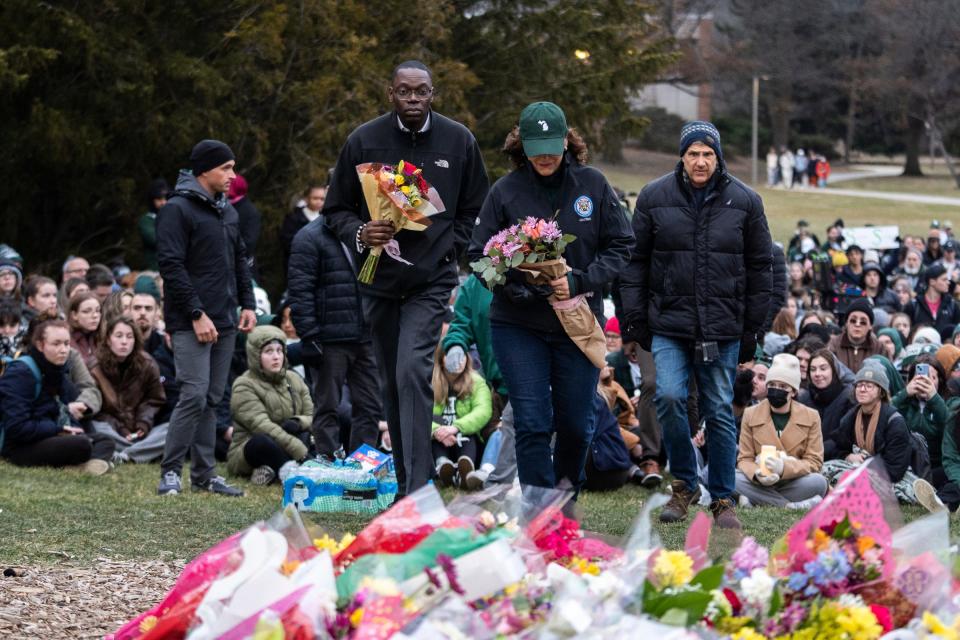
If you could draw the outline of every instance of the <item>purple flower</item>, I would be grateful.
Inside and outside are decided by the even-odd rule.
[[[490,237],[484,248],[484,254],[488,256],[493,248],[498,248],[506,242],[508,229],[504,229]]]
[[[541,240],[547,242],[553,242],[561,238],[562,234],[555,220],[541,222],[540,226]]]
[[[457,579],[456,568],[452,557],[441,553],[436,556],[437,563],[444,572],[451,590],[458,594],[462,595],[466,592],[459,583]]]
[[[503,254],[505,258],[511,258],[517,251],[521,249],[523,245],[516,242],[509,241],[504,243],[501,249]]]
[[[758,544],[754,538],[749,536],[744,538],[737,550],[734,552],[731,558],[731,563],[736,572],[743,572],[743,575],[748,575],[753,569],[762,569],[767,567],[769,560],[769,554],[766,548]]]

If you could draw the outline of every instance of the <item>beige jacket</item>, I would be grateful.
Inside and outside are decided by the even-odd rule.
[[[823,441],[820,416],[816,410],[805,406],[793,399],[791,403],[790,419],[778,438],[772,419],[769,402],[765,400],[758,404],[745,409],[741,423],[737,468],[752,480],[759,466],[755,461],[761,451],[762,445],[772,445],[787,454],[781,480],[789,480],[820,471],[823,463]]]

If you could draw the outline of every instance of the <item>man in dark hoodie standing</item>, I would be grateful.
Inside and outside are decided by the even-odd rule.
[[[737,365],[753,359],[758,335],[766,317],[772,289],[772,242],[759,194],[725,172],[718,129],[706,121],[687,122],[681,131],[679,151],[681,159],[674,171],[645,186],[637,200],[633,224],[636,241],[631,261],[621,277],[621,292],[627,327],[623,332],[624,350],[636,348],[632,342],[653,353],[657,374],[655,401],[673,476],[672,497],[659,516],[662,522],[681,522],[700,495],[695,456],[687,420],[688,378],[696,375],[700,415],[705,418],[709,468],[708,486],[715,523],[721,528],[741,528],[732,503],[738,440],[732,408],[733,386]]]
[[[243,492],[227,484],[223,478],[215,475],[216,408],[224,392],[237,331],[248,332],[256,326],[255,302],[245,248],[240,234],[238,214],[225,195],[235,175],[235,156],[226,144],[215,140],[203,140],[193,148],[190,158],[191,170],[182,171],[168,203],[157,213],[157,249],[160,272],[164,282],[164,321],[172,339],[180,396],[172,415],[161,469],[160,496],[180,493],[183,461],[188,450],[191,454],[191,489],[230,496],[242,496]]]
[[[442,321],[452,288],[457,285],[457,257],[464,251],[489,185],[479,146],[471,132],[462,125],[431,110],[434,91],[431,71],[420,61],[406,61],[396,67],[387,93],[394,110],[358,127],[346,140],[335,168],[323,210],[327,222],[346,246],[356,252],[355,263],[361,263],[370,247],[385,245],[395,238],[405,263],[383,254],[372,284],[361,286],[365,309],[371,326],[384,386],[385,406],[401,496],[427,484],[434,467],[431,451],[432,391],[431,382],[433,353],[440,338]],[[402,159],[422,169],[424,178],[438,191],[446,211],[431,218],[431,224],[423,232],[396,231],[389,222],[370,220],[355,167],[368,161],[394,165]]]

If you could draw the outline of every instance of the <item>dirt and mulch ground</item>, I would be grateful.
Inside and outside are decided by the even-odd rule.
[[[185,562],[121,561],[99,558],[95,562],[75,567],[68,563],[35,567],[5,567],[0,582],[0,636],[15,638],[101,638],[157,603],[173,585]]]

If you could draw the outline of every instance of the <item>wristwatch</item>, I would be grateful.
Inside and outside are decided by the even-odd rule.
[[[192,320],[196,321],[201,319],[205,312],[201,309],[197,308],[192,310],[191,313]]]

